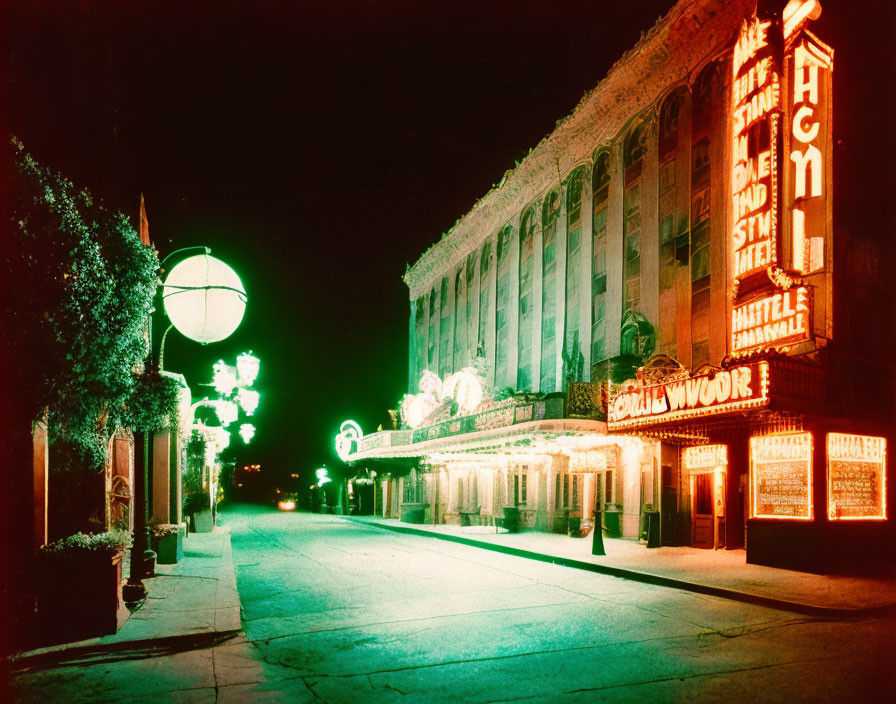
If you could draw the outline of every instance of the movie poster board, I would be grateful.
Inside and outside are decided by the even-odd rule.
[[[828,433],[827,440],[828,515],[831,520],[886,520],[886,439],[882,437],[837,433]]]
[[[812,491],[812,433],[803,432],[754,437],[750,438],[750,479],[751,489],[750,514],[752,518],[795,520],[813,520]]]

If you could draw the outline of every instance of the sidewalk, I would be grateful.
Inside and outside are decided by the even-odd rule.
[[[896,577],[869,578],[834,575],[820,575],[749,564],[745,562],[745,550],[707,550],[684,547],[665,547],[649,549],[633,540],[604,538],[606,556],[591,556],[592,537],[578,539],[559,534],[526,531],[513,534],[490,527],[465,527],[401,523],[397,520],[365,516],[347,516],[346,519],[392,531],[426,536],[614,576],[817,616],[844,616],[896,611]]]
[[[156,577],[144,581],[148,595],[144,603],[115,634],[23,652],[10,657],[10,661],[18,664],[59,663],[87,659],[105,653],[138,650],[142,651],[184,649],[204,643],[211,644],[225,640],[241,630],[239,597],[236,586],[229,529],[218,526],[213,533],[191,534],[184,541],[184,559],[176,565],[156,565]]]

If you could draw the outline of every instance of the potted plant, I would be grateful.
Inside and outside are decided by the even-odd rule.
[[[184,515],[189,517],[189,531],[199,533],[213,531],[214,519],[211,508],[211,500],[209,490],[203,481],[203,472],[205,461],[205,450],[206,440],[200,433],[194,432],[187,443],[186,452],[186,464],[183,475],[183,486],[184,494],[183,509]]]
[[[581,517],[569,516],[567,523],[567,533],[569,537],[582,537],[581,525],[582,521]]]
[[[38,588],[38,618],[41,637],[46,642],[67,642],[116,632],[130,616],[122,597],[122,573],[121,566],[123,550],[131,546],[131,535],[126,532],[114,530],[97,534],[79,533],[43,546],[39,551],[41,573]]]
[[[181,533],[177,524],[156,524],[151,527],[152,546],[157,555],[157,562],[160,564],[175,564],[183,558],[183,534]]]

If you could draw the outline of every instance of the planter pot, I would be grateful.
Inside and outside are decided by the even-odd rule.
[[[568,520],[567,529],[567,533],[569,537],[573,537],[578,538],[582,537],[581,534],[581,518],[577,517],[570,517]]]
[[[520,513],[519,508],[512,506],[503,506],[504,522],[504,527],[508,532],[513,533],[519,532],[520,524]]]
[[[425,519],[425,505],[422,503],[402,503],[400,509],[400,521],[413,524],[423,524]]]
[[[177,564],[183,557],[183,535],[180,531],[176,533],[172,533],[160,538],[153,537],[153,548],[157,555],[157,564]]]
[[[212,533],[214,526],[214,520],[211,510],[207,510],[194,513],[192,516],[193,524],[192,532],[201,533]]]
[[[44,643],[58,643],[75,641],[102,635],[114,634],[127,620],[129,613],[122,597],[122,578],[121,573],[122,551],[113,555],[86,552],[82,554],[73,554],[64,558],[50,559],[42,566],[42,573],[38,591],[38,620],[41,639]]]

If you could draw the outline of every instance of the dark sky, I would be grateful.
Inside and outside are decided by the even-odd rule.
[[[415,260],[546,134],[671,5],[672,0],[515,2],[511,1],[430,3],[406,1],[250,2],[59,1],[6,3],[3,19],[9,56],[3,99],[7,126],[40,161],[96,193],[108,206],[136,216],[140,192],[145,195],[152,237],[162,256],[179,247],[204,243],[239,272],[250,297],[246,317],[232,339],[203,348],[171,333],[166,350],[166,368],[185,373],[197,395],[210,377],[212,362],[250,348],[262,358],[257,438],[238,459],[263,462],[274,469],[305,472],[333,459],[332,438],[342,419],[353,418],[372,431],[406,390],[408,295],[400,276]],[[815,30],[836,49],[835,127],[839,141],[834,172],[850,184],[869,168],[868,151],[893,148],[893,28],[891,3],[828,1]],[[837,201],[843,213],[861,218],[870,199],[890,195],[879,178]]]

